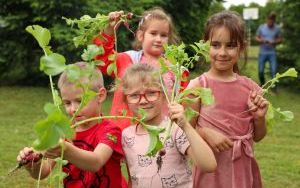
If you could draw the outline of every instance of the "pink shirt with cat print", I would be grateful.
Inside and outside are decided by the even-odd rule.
[[[174,123],[171,132],[171,137],[166,142],[164,147],[166,154],[162,158],[162,165],[160,170],[158,172],[157,158],[158,154],[153,157],[145,156],[150,142],[149,134],[145,131],[142,131],[137,127],[141,125],[132,125],[122,131],[122,145],[126,158],[130,174],[132,185],[133,188],[163,188],[175,187],[182,188],[192,188],[192,176],[191,165],[187,157],[186,152],[190,144],[184,132]],[[169,120],[165,119],[159,126],[166,127]],[[160,139],[163,140],[164,133],[160,134]]]

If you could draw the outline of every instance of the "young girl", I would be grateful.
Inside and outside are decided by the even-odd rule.
[[[187,157],[188,156],[192,159],[193,163],[204,171],[210,171],[214,170],[216,166],[216,162],[212,151],[202,138],[198,135],[194,128],[189,124],[184,115],[184,107],[176,103],[169,104],[169,119],[162,112],[163,107],[166,103],[165,97],[161,88],[159,78],[155,68],[148,64],[135,64],[127,69],[122,81],[124,96],[125,100],[134,116],[139,117],[139,109],[143,109],[146,113],[145,123],[149,125],[166,127],[170,120],[175,122],[172,127],[170,138],[166,142],[163,149],[154,157],[146,156],[147,148],[150,142],[149,134],[145,128],[139,124],[134,124],[124,129],[122,133],[122,144],[129,170],[129,184],[133,187],[155,188],[166,187],[175,187],[188,188],[193,186],[192,175]],[[159,138],[163,140],[165,135],[162,133]],[[158,165],[160,158],[162,161],[161,166]]]
[[[148,63],[159,67],[158,60],[164,52],[163,47],[164,44],[173,44],[177,42],[178,38],[175,33],[174,27],[172,23],[171,17],[164,12],[161,8],[154,8],[144,12],[140,21],[136,33],[135,49],[138,51],[132,50],[117,54],[116,65],[116,77],[121,78],[129,65],[136,63]],[[113,12],[109,13],[109,17],[111,21],[111,23],[102,34],[102,37],[95,38],[94,43],[97,45],[103,45],[105,51],[105,55],[97,56],[96,59],[100,59],[106,63],[104,66],[99,66],[102,72],[106,73],[108,65],[113,62],[108,60],[108,56],[114,53],[114,29],[122,14],[123,16],[123,11]],[[122,92],[120,87],[115,91],[111,109],[111,115],[122,115],[124,109],[128,111],[128,107],[127,106],[122,99]],[[164,78],[168,87],[172,87],[174,81],[172,75],[166,74]],[[118,119],[117,123],[122,129],[130,125],[130,121],[126,119],[122,120]],[[132,115],[129,111],[127,115]]]
[[[241,76],[237,73],[237,63],[240,57],[240,54],[246,50],[245,34],[245,26],[240,16],[232,12],[225,11],[214,15],[207,21],[204,37],[205,40],[210,42],[210,49],[209,54],[211,65],[209,71],[190,82],[188,88],[199,87],[207,87],[211,88],[216,102],[210,106],[202,106],[200,102],[192,107],[200,112],[200,116],[192,124],[197,125],[197,129],[201,135],[214,151],[218,166],[216,171],[212,173],[204,173],[202,169],[196,167],[194,172],[194,187],[217,188],[258,188],[262,187],[259,169],[254,157],[252,146],[254,141],[260,141],[266,134],[265,116],[267,111],[268,103],[261,95],[261,89],[257,84],[247,77]]]

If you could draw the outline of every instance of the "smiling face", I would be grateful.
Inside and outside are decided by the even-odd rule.
[[[145,55],[149,57],[159,57],[163,52],[163,45],[168,43],[169,36],[169,32],[170,28],[169,27],[169,23],[165,20],[160,20],[154,19],[148,22],[145,31],[139,30],[137,34],[138,39],[142,44],[142,48],[144,52]]]
[[[238,62],[240,55],[240,48],[238,43],[231,40],[230,34],[229,30],[225,27],[221,26],[221,27],[216,28],[212,31],[211,35],[209,57],[210,55],[211,64],[211,68],[218,72],[233,72],[233,68],[236,63]]]
[[[143,83],[137,83],[129,87],[124,91],[125,97],[125,99],[128,105],[130,111],[132,111],[133,115],[137,117],[141,118],[141,116],[139,112],[139,109],[145,110],[146,114],[145,123],[152,125],[159,125],[163,118],[162,110],[163,106],[165,103],[165,99],[160,87]]]

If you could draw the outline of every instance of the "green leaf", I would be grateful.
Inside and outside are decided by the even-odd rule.
[[[62,180],[68,176],[68,174],[62,171],[61,167],[67,164],[69,162],[66,160],[64,160],[60,158],[56,158],[53,160],[57,163],[56,164],[52,170],[49,180],[50,181],[50,185],[52,185],[52,187],[63,187],[63,182],[59,180]]]
[[[97,66],[105,66],[105,62],[104,62],[101,60],[93,60],[95,61],[91,61]]]
[[[214,98],[211,89],[207,88],[197,87],[199,88],[194,88],[186,89],[178,95],[176,100],[179,102],[185,102],[189,103],[192,102],[197,102],[200,98],[202,103],[205,105],[210,105],[214,103]],[[191,97],[192,94],[192,99]]]
[[[159,134],[166,130],[164,129],[166,128],[157,126],[144,125],[144,126],[148,132],[149,133],[150,143],[148,147],[148,149],[146,153],[147,156],[154,156],[157,152],[163,148],[163,145],[159,138]]]
[[[31,25],[26,27],[26,31],[33,35],[34,37],[38,42],[40,47],[43,48],[48,45],[51,38],[51,35],[49,30],[38,25]]]
[[[77,79],[78,81],[81,75],[81,71],[80,67],[77,66],[73,64],[68,64],[66,68],[68,81],[73,82],[77,81]]]
[[[126,109],[122,109],[122,116],[126,116],[127,114],[127,110]]]
[[[65,70],[66,69],[65,60],[64,56],[61,55],[56,53],[53,53],[47,56],[42,56],[40,60],[40,70],[45,72],[46,74],[50,76],[54,76],[59,74]]]
[[[107,73],[108,75],[112,75],[113,72],[116,72],[116,63],[115,62],[110,64],[109,64],[107,68]]]
[[[48,114],[50,114],[56,111],[57,109],[57,107],[52,103],[46,103],[44,106],[44,111]]]
[[[189,107],[187,109],[186,107],[184,114],[185,112],[186,119],[189,121],[193,118],[199,115],[199,112],[196,111]]]
[[[296,68],[289,68],[287,71],[281,74],[278,73],[277,72],[276,77],[282,78],[280,77],[297,77],[298,72],[294,69]]]
[[[116,54],[112,54],[108,56],[108,60],[111,61],[115,61],[116,59]]]
[[[144,121],[147,116],[147,113],[144,109],[140,108],[139,107],[138,112],[139,116],[141,121]]]
[[[55,109],[50,105],[48,104],[44,107],[48,114],[47,118],[38,122],[34,125],[34,129],[38,137],[34,142],[33,145],[34,149],[40,151],[48,149],[55,146],[59,143],[59,139],[62,138],[73,138],[74,132],[74,130],[70,128],[71,123],[70,119],[63,114],[59,109]]]
[[[84,51],[82,55],[81,56],[83,60],[88,62],[92,61],[95,57],[96,55],[100,55],[104,53],[104,50],[102,46],[97,47],[99,46],[93,44],[89,45],[88,44],[87,49],[84,49]]]
[[[294,115],[293,112],[289,111],[281,111],[279,107],[277,110],[276,108],[276,111],[279,115],[279,119],[282,121],[286,122],[290,122],[294,119]]]
[[[84,93],[84,95],[82,95],[81,100],[81,106],[86,106],[90,100],[92,100],[96,95],[97,97],[97,93],[96,92],[89,89],[86,89]]]

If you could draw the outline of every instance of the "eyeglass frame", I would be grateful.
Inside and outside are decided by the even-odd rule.
[[[149,92],[153,92],[158,93],[157,99],[152,101],[149,101],[147,97],[146,98],[146,94],[147,92],[143,93],[136,93],[136,94],[134,93],[130,94],[126,94],[124,95],[126,99],[128,104],[136,104],[140,103],[140,102],[143,96],[147,102],[153,102],[158,100],[161,94],[161,91],[159,90],[150,90],[152,91],[147,91]],[[139,95],[139,100],[135,103],[130,103],[128,100],[128,96],[131,95]]]

